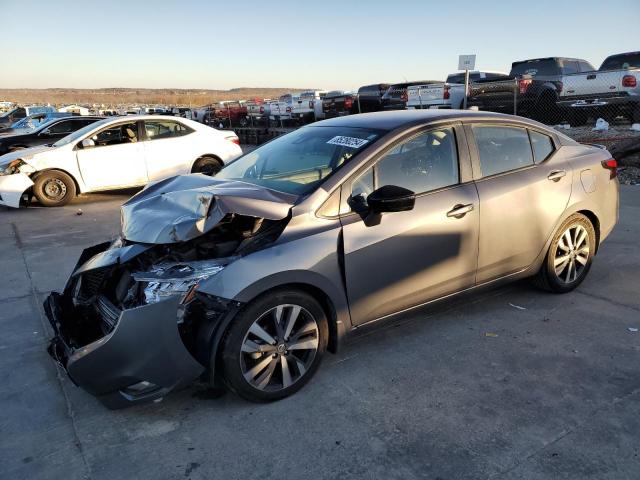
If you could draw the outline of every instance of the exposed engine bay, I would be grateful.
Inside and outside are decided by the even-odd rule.
[[[195,298],[195,288],[199,282],[212,276],[239,257],[260,249],[276,240],[288,222],[288,218],[281,220],[272,220],[228,213],[216,227],[200,236],[186,242],[153,245],[128,261],[86,271],[72,277],[65,290],[64,300],[77,313],[72,321],[65,324],[66,337],[73,342],[72,347],[79,348],[108,334],[114,329],[123,310],[127,310],[159,302],[173,296],[183,296],[182,304],[187,304]],[[178,322],[180,331],[189,351],[193,345],[196,328],[193,323],[203,319],[184,314]],[[132,243],[119,238],[110,245],[109,249],[122,248]]]

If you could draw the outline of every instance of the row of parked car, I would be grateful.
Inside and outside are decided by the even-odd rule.
[[[193,119],[206,123],[235,127],[268,123],[285,126],[351,114],[400,109],[430,109],[434,108],[457,109],[467,106],[489,111],[517,114],[550,123],[564,119],[576,125],[584,124],[590,116],[614,117],[625,116],[634,122],[640,122],[640,52],[628,52],[607,57],[598,70],[586,60],[562,57],[539,58],[513,62],[510,72],[472,71],[469,75],[469,89],[465,89],[465,74],[459,72],[449,75],[445,81],[427,80],[391,84],[383,83],[362,86],[356,91],[322,91],[316,90],[284,94],[276,100],[256,99],[244,102],[226,102],[193,112]]]

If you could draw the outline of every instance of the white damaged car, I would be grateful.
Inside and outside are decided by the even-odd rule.
[[[15,207],[28,203],[33,195],[43,206],[62,206],[78,194],[140,186],[179,174],[192,173],[216,174],[224,165],[242,154],[237,135],[231,131],[221,131],[187,119],[163,116],[128,116],[99,121],[77,131],[51,145],[20,150],[0,156],[0,205]]]

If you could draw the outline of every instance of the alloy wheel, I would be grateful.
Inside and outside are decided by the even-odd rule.
[[[554,260],[554,270],[557,277],[563,283],[568,284],[576,281],[582,274],[589,261],[590,253],[590,241],[588,232],[581,224],[574,224],[569,226],[561,236],[557,244]]]
[[[252,387],[264,391],[278,391],[290,387],[303,377],[313,362],[319,346],[319,333],[317,321],[308,311],[300,306],[291,304],[283,304],[272,308],[260,316],[250,327],[244,338],[240,354],[240,364],[242,373],[245,379]]]

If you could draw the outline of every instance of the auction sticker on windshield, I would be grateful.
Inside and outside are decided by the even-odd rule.
[[[326,143],[330,144],[354,148],[359,148],[368,143],[368,140],[353,137],[343,136],[335,136]]]

